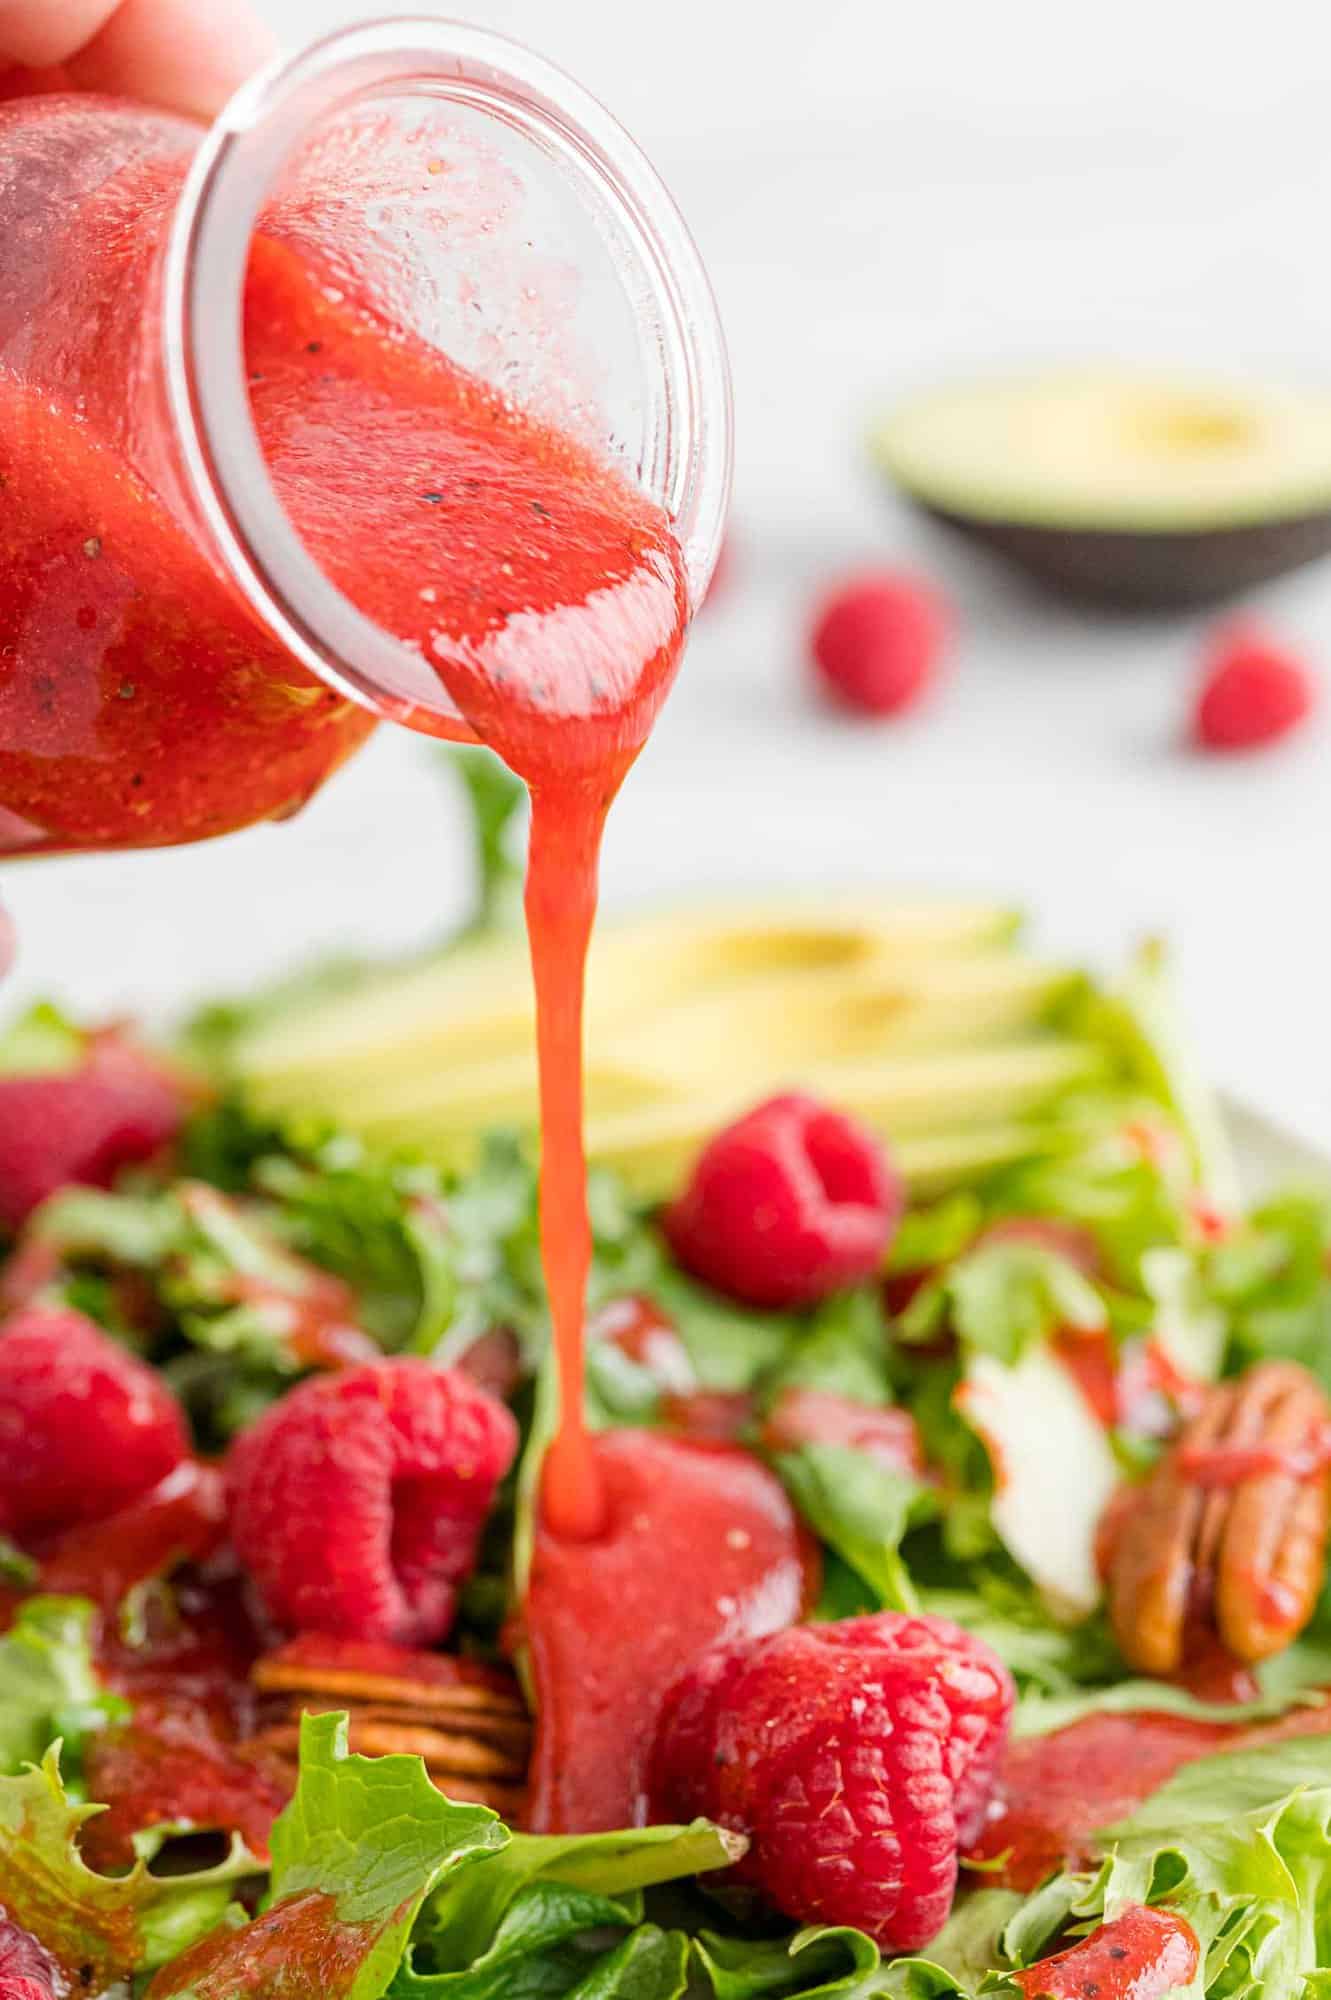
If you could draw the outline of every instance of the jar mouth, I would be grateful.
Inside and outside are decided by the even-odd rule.
[[[177,207],[164,266],[162,322],[167,393],[189,494],[222,564],[251,608],[291,654],[327,684],[377,713],[445,734],[458,734],[460,720],[441,682],[408,646],[367,617],[330,579],[301,539],[278,496],[250,409],[242,309],[251,242],[262,210],[302,137],[333,115],[381,97],[423,95],[529,138],[592,214],[635,327],[647,403],[637,463],[623,467],[668,514],[681,548],[692,605],[700,604],[715,564],[729,498],[733,426],[727,356],[714,296],[688,227],[658,174],[628,134],[594,97],[554,65],[505,37],[449,19],[410,17],[372,22],[335,33],[258,73],[231,100],[199,145]]]

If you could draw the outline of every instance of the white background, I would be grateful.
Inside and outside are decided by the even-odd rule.
[[[1320,4],[1229,8],[1183,1],[818,0],[676,0],[663,10],[603,0],[493,0],[484,17],[569,66],[628,122],[676,189],[712,268],[732,342],[740,425],[734,589],[705,616],[668,712],[611,822],[605,892],[614,905],[692,885],[889,881],[987,893],[1026,905],[1042,944],[1108,964],[1146,929],[1175,939],[1194,1028],[1217,1077],[1331,1143],[1331,1063],[1327,1059],[1331,713],[1287,751],[1223,765],[1187,756],[1178,734],[1203,622],[1089,621],[1052,608],[925,537],[876,492],[858,453],[866,416],[895,389],[954,368],[1048,356],[1201,359],[1233,368],[1330,378],[1331,50]],[[17,866],[2,884],[24,933],[18,988],[63,994],[82,1007],[162,1007],[255,977],[326,946],[392,946],[436,929],[465,896],[457,820],[428,748],[387,731],[297,822],[188,852]],[[802,677],[802,633],[811,591],[843,564],[873,554],[925,561],[953,592],[964,625],[951,679],[928,715],[884,729],[840,721],[817,709]],[[1331,565],[1261,594],[1260,608],[1331,673]],[[366,10],[314,0],[266,0],[265,12],[292,42]]]

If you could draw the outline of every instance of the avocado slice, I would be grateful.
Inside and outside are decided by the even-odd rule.
[[[871,450],[877,467],[924,513],[997,553],[1044,586],[1082,600],[1124,608],[1171,608],[1219,601],[1331,551],[1331,391],[1304,391],[1208,378],[1100,368],[973,383],[918,394],[893,411],[872,435]]]

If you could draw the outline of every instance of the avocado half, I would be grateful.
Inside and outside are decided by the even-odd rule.
[[[900,405],[875,431],[870,444],[877,466],[915,505],[1064,595],[1125,609],[1182,607],[1220,601],[1331,551],[1331,394],[1189,377],[1090,369],[961,386],[921,394]]]

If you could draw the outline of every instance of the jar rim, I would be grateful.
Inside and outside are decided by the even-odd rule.
[[[442,16],[401,16],[343,28],[265,66],[236,93],[209,129],[194,158],[176,209],[164,264],[162,332],[167,397],[191,499],[228,574],[254,612],[300,662],[331,687],[379,714],[455,734],[459,719],[443,687],[401,641],[374,623],[343,594],[309,552],[278,498],[251,413],[242,330],[243,295],[250,245],[261,207],[291,154],[293,118],[304,131],[324,116],[388,90],[427,88],[438,98],[520,117],[559,152],[592,199],[605,203],[635,259],[637,285],[625,285],[638,316],[651,313],[653,357],[663,370],[668,420],[657,443],[651,486],[673,521],[695,610],[716,563],[730,490],[733,426],[728,360],[716,302],[699,253],[672,195],[637,143],[596,98],[562,69],[508,37]]]

